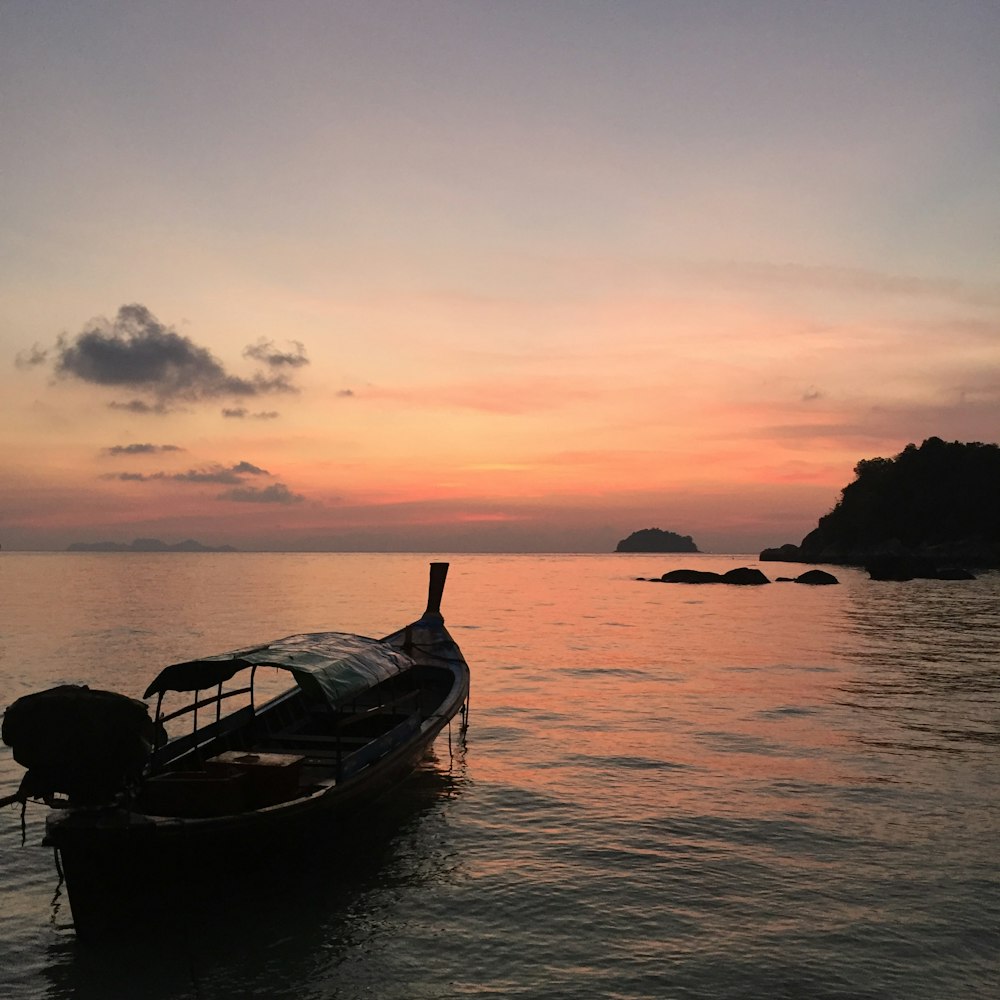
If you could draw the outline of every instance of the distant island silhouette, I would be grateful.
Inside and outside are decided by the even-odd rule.
[[[657,528],[646,528],[634,532],[626,538],[618,542],[615,552],[650,553],[698,553],[699,551],[691,536],[684,536]]]
[[[173,544],[169,544],[155,538],[138,538],[129,543],[106,541],[90,543],[78,542],[69,545],[66,551],[87,552],[137,552],[141,553],[160,552],[202,552],[211,553],[239,551],[231,546],[210,547],[192,539]]]
[[[890,579],[937,574],[947,566],[1000,567],[1000,448],[995,444],[948,442],[931,436],[918,447],[911,443],[896,457],[861,460],[855,468],[856,479],[844,487],[836,505],[798,545],[790,544],[761,552],[760,559],[867,566],[891,574],[897,570],[902,576],[885,576]]]

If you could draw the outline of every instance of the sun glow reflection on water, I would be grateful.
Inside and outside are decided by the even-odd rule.
[[[92,953],[75,947],[64,905],[50,921],[54,883],[47,854],[20,844],[16,815],[0,831],[0,954],[17,996],[129,996],[139,981],[161,997],[785,997],[944,998],[988,995],[1000,970],[1000,899],[995,844],[1000,824],[1000,674],[1000,577],[992,573],[973,583],[877,584],[855,570],[839,569],[840,587],[698,587],[639,582],[681,565],[726,569],[752,561],[725,556],[454,556],[443,611],[473,670],[471,726],[465,743],[455,734],[366,831],[366,850],[342,843],[316,851],[304,873],[296,859],[272,859],[230,898],[182,916],[169,943]],[[11,613],[0,625],[0,701],[68,679],[138,694],[162,664],[295,632],[335,628],[379,635],[420,614],[429,557],[380,555],[2,555],[0,597]],[[2,791],[16,783],[19,770],[3,747],[0,760]],[[271,866],[282,870],[278,888],[258,884]],[[767,575],[794,575],[797,568],[765,563]],[[29,844],[40,835],[39,820],[29,814]]]

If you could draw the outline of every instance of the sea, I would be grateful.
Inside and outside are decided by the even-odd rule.
[[[162,665],[296,633],[331,629],[380,636],[419,616],[425,602],[429,561],[451,562],[442,612],[472,669],[469,726],[444,730],[424,764],[348,837],[337,835],[283,857],[265,855],[228,889],[163,915],[125,940],[82,945],[50,849],[41,846],[45,807],[0,809],[0,995],[6,998],[252,998],[426,1000],[455,997],[638,1000],[774,999],[969,1000],[1000,997],[1000,573],[986,572],[973,581],[876,582],[859,569],[830,566],[840,585],[701,586],[650,582],[672,568],[723,570],[756,563],[755,555],[228,554],[0,553],[0,558],[0,705],[61,682],[85,683],[138,697]],[[15,791],[22,771],[5,745],[0,751],[0,796]],[[763,562],[767,577],[795,576],[806,567]]]

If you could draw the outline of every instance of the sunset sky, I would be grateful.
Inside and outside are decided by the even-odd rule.
[[[170,0],[4,0],[0,5],[0,543],[6,549],[59,549],[74,541],[127,540],[142,536],[269,549],[609,551],[632,530],[654,526],[692,535],[703,550],[745,552],[800,539],[834,503],[859,459],[891,455],[927,437],[997,442],[1000,423],[1000,5],[982,0],[608,0]]]

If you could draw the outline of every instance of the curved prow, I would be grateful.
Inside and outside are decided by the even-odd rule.
[[[430,566],[430,573],[428,599],[427,606],[421,620],[431,620],[443,621],[440,609],[444,588],[449,566],[448,562],[432,562]]]

